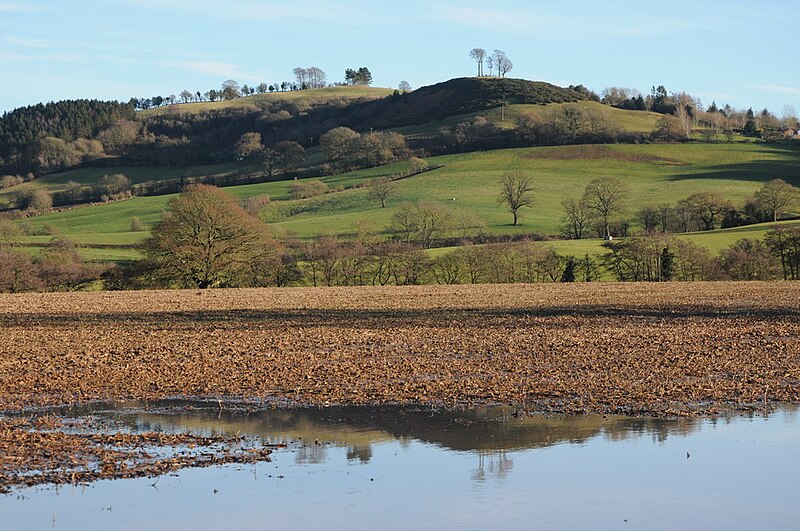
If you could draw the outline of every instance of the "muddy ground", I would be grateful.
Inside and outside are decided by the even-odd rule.
[[[234,440],[148,433],[130,435],[90,423],[81,427],[33,408],[100,400],[198,397],[245,401],[253,405],[399,404],[459,408],[487,404],[508,404],[525,411],[620,413],[630,415],[684,416],[712,414],[800,400],[800,283],[716,283],[528,285],[182,291],[0,295],[0,408],[13,415],[0,416],[0,489],[44,483],[80,483],[102,478],[153,476],[186,467],[268,459],[269,449]]]
[[[154,399],[177,396],[204,396],[285,401],[310,404],[431,404],[451,406],[497,403],[548,411],[671,415],[715,412],[719,408],[743,408],[768,401],[796,401],[800,396],[800,283],[718,283],[501,285],[127,292],[5,295],[0,297],[0,403],[6,408],[115,399]]]

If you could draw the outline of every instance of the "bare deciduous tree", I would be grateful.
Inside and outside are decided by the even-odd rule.
[[[574,198],[570,198],[562,201],[562,206],[564,210],[565,214],[563,219],[562,232],[565,236],[571,239],[581,239],[589,225],[589,219],[587,214],[585,205],[581,201]]]
[[[386,208],[386,202],[388,199],[396,194],[396,186],[389,178],[378,178],[370,181],[369,184],[369,191],[368,196],[372,199],[379,201],[382,208]]]
[[[477,65],[477,76],[479,77],[483,76],[483,67],[484,61],[486,57],[486,50],[481,48],[475,48],[470,51],[469,56],[476,61]]]
[[[500,50],[495,50],[493,55],[494,57],[494,63],[498,73],[498,76],[503,77],[510,71],[513,69],[513,64],[504,51]]]
[[[530,206],[534,200],[532,193],[533,189],[529,180],[527,177],[518,172],[512,172],[504,175],[501,181],[501,190],[498,202],[509,207],[513,215],[513,225],[516,226],[518,222],[518,213],[519,209],[525,206]]]
[[[603,177],[592,180],[586,187],[583,196],[582,201],[588,209],[601,219],[603,224],[605,239],[611,240],[610,221],[613,215],[624,212],[624,203],[627,196],[627,190],[623,182],[618,179],[611,177]]]
[[[774,222],[777,222],[779,215],[797,204],[800,199],[800,193],[792,186],[781,179],[774,179],[764,184],[762,188],[755,193],[755,199],[757,204],[762,208],[770,213]]]
[[[717,219],[721,214],[732,207],[729,201],[716,192],[698,192],[687,198],[686,201],[689,207],[702,222],[704,230],[713,230]]]

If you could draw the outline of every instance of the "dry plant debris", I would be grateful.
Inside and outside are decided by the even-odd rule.
[[[430,404],[460,407],[500,402],[542,411],[682,415],[750,407],[768,401],[797,401],[800,397],[800,283],[716,283],[504,285],[320,288],[0,295],[0,403],[5,409],[112,399],[154,399],[182,396],[288,400],[306,404]]]
[[[269,460],[270,447],[259,445],[244,446],[242,438],[217,436],[203,437],[186,434],[168,434],[155,432],[137,433],[107,433],[95,430],[90,422],[83,422],[80,430],[76,430],[63,419],[52,417],[27,418],[23,417],[0,418],[0,493],[8,493],[12,488],[45,484],[83,484],[100,479],[113,479],[157,476],[188,467],[201,467],[231,463],[250,463]]]

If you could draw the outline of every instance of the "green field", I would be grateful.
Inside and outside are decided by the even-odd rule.
[[[385,209],[368,198],[365,190],[355,190],[303,201],[312,207],[303,209],[303,202],[275,205],[274,210],[300,212],[293,215],[269,215],[269,221],[301,238],[309,238],[321,233],[348,234],[357,220],[379,230],[388,226],[399,203],[424,199],[440,202],[452,211],[468,210],[483,218],[489,234],[506,235],[534,233],[557,235],[562,215],[561,200],[580,196],[585,186],[591,179],[602,176],[614,176],[624,181],[630,189],[629,210],[631,214],[640,207],[662,203],[674,203],[696,192],[713,190],[721,193],[735,203],[741,203],[767,180],[779,177],[800,186],[800,151],[762,145],[722,144],[663,144],[656,145],[573,146],[550,148],[531,148],[504,150],[433,158],[430,162],[444,165],[440,169],[399,181],[398,194]],[[536,190],[536,201],[532,208],[522,210],[521,224],[513,228],[510,213],[496,201],[499,181],[504,173],[516,169],[530,176]]]
[[[516,120],[519,115],[526,114],[533,114],[543,116],[553,112],[558,112],[566,107],[577,108],[599,114],[606,117],[610,122],[631,133],[649,133],[655,128],[656,122],[661,115],[652,112],[624,110],[611,107],[592,101],[583,101],[575,103],[554,103],[543,105],[521,104],[514,104],[482,111],[451,116],[443,120],[434,121],[424,124],[401,127],[394,130],[410,138],[426,136],[436,133],[443,128],[449,128],[478,116],[482,116],[500,128],[506,129],[516,127]]]
[[[261,215],[276,232],[309,239],[321,234],[351,235],[359,222],[379,233],[384,232],[401,203],[428,200],[439,202],[452,212],[469,211],[478,215],[486,225],[485,232],[490,235],[557,234],[562,214],[561,200],[580,196],[586,183],[599,176],[612,176],[623,180],[630,188],[629,215],[642,206],[676,202],[696,192],[714,190],[739,205],[768,179],[781,178],[800,187],[800,149],[783,145],[749,144],[655,144],[648,145],[575,146],[513,149],[429,158],[430,164],[442,164],[441,168],[396,181],[397,196],[390,199],[386,209],[369,199],[365,188],[355,188],[303,200],[289,200],[289,188],[294,181],[281,181],[225,188],[239,199],[266,194],[274,201]],[[87,246],[107,244],[129,245],[147,236],[145,232],[130,233],[131,219],[137,216],[146,226],[159,219],[171,196],[141,197],[95,206],[77,208],[30,219],[25,222],[36,232],[44,225]],[[530,176],[535,188],[536,201],[532,208],[522,210],[520,226],[511,227],[511,216],[505,207],[497,203],[498,183],[504,172],[518,170]],[[323,178],[331,189],[355,186],[372,178],[397,174],[404,169],[403,163]],[[742,234],[768,230],[756,226],[691,236],[710,248],[718,249],[732,243]],[[567,254],[584,254],[601,243],[586,240],[577,242],[555,242],[558,251]],[[29,242],[42,241],[43,236],[27,237]]]

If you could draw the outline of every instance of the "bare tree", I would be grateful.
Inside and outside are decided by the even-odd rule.
[[[410,83],[404,80],[400,82],[397,89],[403,92],[407,92],[412,90]]]
[[[800,193],[792,186],[781,179],[774,179],[764,184],[762,188],[755,193],[756,203],[771,214],[774,222],[777,222],[779,215],[797,204],[800,199]]]
[[[528,178],[518,172],[512,172],[504,175],[501,181],[501,191],[498,199],[498,203],[507,205],[510,209],[513,215],[513,225],[516,226],[518,222],[518,210],[522,207],[527,206],[531,206],[534,200],[532,193],[533,189]]]
[[[513,64],[506,54],[501,50],[494,50],[494,62],[498,72],[498,76],[503,77],[510,71],[513,69]]]
[[[302,89],[307,88],[308,74],[307,69],[301,67],[297,67],[293,69],[293,73],[296,79],[298,85]]]
[[[492,76],[495,65],[495,57],[492,55],[490,55],[486,57],[486,66],[488,67],[489,71],[489,76]]]
[[[481,48],[475,48],[470,51],[469,56],[476,61],[477,65],[477,76],[479,77],[483,76],[483,67],[484,61],[486,57],[486,50]]]
[[[717,218],[724,212],[732,208],[731,203],[716,192],[698,192],[687,198],[686,201],[689,207],[702,222],[704,230],[714,230]]]
[[[262,151],[264,147],[261,141],[261,133],[251,132],[243,134],[237,142],[235,148],[235,153],[237,158],[244,159],[248,158]]]
[[[181,91],[180,96],[183,102],[186,103],[190,102],[193,98],[193,94],[189,91],[185,89]]]
[[[624,203],[627,196],[627,189],[623,182],[618,179],[611,177],[603,177],[593,180],[587,185],[584,192],[582,201],[590,211],[602,219],[604,231],[604,239],[611,240],[610,225],[610,221],[613,215],[624,212]]]
[[[441,204],[430,201],[421,201],[416,204],[402,203],[392,218],[391,230],[397,234],[405,243],[417,243],[426,248],[430,248],[434,241],[440,238],[450,227],[450,219],[448,213]]]
[[[324,71],[317,67],[311,67],[306,69],[307,81],[309,88],[322,88],[326,86],[327,81],[327,77]]]
[[[222,84],[221,97],[227,100],[235,99],[241,96],[241,90],[239,84],[235,80],[229,79]],[[218,95],[221,93],[217,93]]]
[[[582,201],[572,198],[562,200],[562,206],[564,210],[565,214],[563,219],[562,232],[565,236],[571,239],[581,239],[588,227],[589,221],[585,206]]]
[[[386,202],[388,199],[396,194],[396,187],[394,183],[387,178],[377,178],[369,181],[369,191],[368,196],[372,199],[379,201],[382,208],[386,208]]]

